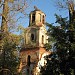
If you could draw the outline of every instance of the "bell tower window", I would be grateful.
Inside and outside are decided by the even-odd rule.
[[[44,44],[44,36],[42,34],[42,44]]]
[[[35,14],[32,14],[32,23],[36,22],[35,21]]]
[[[40,23],[41,21],[41,13],[40,15]]]
[[[43,14],[42,21],[43,25],[44,23],[44,18],[45,18]]]
[[[31,34],[31,40],[34,41],[34,34]]]

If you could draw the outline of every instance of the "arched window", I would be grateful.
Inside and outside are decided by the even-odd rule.
[[[44,14],[42,18],[42,23],[44,24],[45,23],[44,20]]]
[[[41,13],[40,15],[40,23],[41,21]]]
[[[44,36],[42,34],[42,44],[44,44]]]
[[[31,39],[33,42],[34,38],[34,34],[31,34]]]
[[[27,65],[30,66],[30,55],[28,55],[27,60]]]
[[[32,23],[36,22],[35,21],[35,14],[32,14]]]

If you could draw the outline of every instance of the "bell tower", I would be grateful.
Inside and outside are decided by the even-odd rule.
[[[48,43],[47,42],[47,34],[45,33],[47,33],[45,25],[45,17],[46,15],[40,10],[39,10],[36,6],[34,11],[31,11],[29,18],[29,25],[27,29],[26,27],[25,36],[25,47],[29,48],[36,47],[44,47],[44,44]]]
[[[21,64],[22,62],[21,68],[22,72],[24,68],[25,73],[24,74],[25,75],[26,72],[27,74],[27,72],[30,73],[33,71],[34,68],[36,68],[36,64],[37,66],[39,60],[41,59],[42,55],[43,54],[47,51],[46,50],[44,47],[44,43],[45,45],[48,41],[47,38],[48,40],[47,31],[45,25],[45,19],[46,15],[40,10],[36,7],[35,8],[34,6],[35,10],[30,12],[29,17],[29,25],[26,29],[25,27],[24,40],[24,47],[21,51],[20,53],[21,59]],[[32,74],[28,74],[30,75]]]
[[[35,10],[30,13],[29,18],[29,26],[43,26],[45,23],[45,17],[46,15],[40,10],[35,6],[34,5]]]
[[[47,42],[47,34],[45,33],[47,33],[45,25],[45,19],[46,15],[40,10],[36,7],[35,8],[34,6],[35,10],[30,12],[29,17],[29,25],[27,29],[26,27],[25,36],[25,47],[27,48],[40,47],[44,47],[44,44],[48,43]]]

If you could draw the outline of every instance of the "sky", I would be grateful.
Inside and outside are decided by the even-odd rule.
[[[62,15],[62,17],[67,17],[68,15],[68,11],[64,10],[59,11],[59,9],[56,5],[57,0],[31,0],[31,2],[29,4],[29,9],[28,7],[26,11],[28,15],[31,11],[34,11],[34,6],[35,6],[46,14],[46,19],[45,17],[46,22],[51,23],[55,23],[56,19],[54,15],[55,13],[59,15]],[[19,25],[21,25],[25,28],[27,28],[29,24],[29,17],[28,16],[26,17],[21,19],[16,23]],[[1,19],[0,21],[0,26],[1,24]],[[22,14],[18,14],[16,15],[20,15]],[[56,25],[58,24],[53,24]],[[27,1],[28,1],[29,0],[27,0]]]
[[[46,14],[46,20],[45,18],[46,22],[51,23],[55,23],[56,19],[54,15],[55,13],[59,15],[62,15],[62,17],[67,17],[68,15],[68,11],[64,10],[59,10],[59,9],[56,5],[56,1],[52,0],[35,0],[31,2],[28,12],[28,14],[32,11],[34,10],[34,6],[35,6]],[[22,21],[22,24],[25,28],[28,27],[29,23],[28,17],[27,17],[24,22],[24,24]]]

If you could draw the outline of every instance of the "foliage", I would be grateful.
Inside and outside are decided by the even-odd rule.
[[[24,39],[26,31],[26,30],[23,26],[19,25],[17,29],[18,32],[19,30],[20,34],[19,36],[20,40],[20,44],[21,48],[24,48],[25,46],[25,37]]]
[[[20,37],[21,39],[20,35],[15,34],[11,33],[10,32],[8,38],[14,43],[18,46],[20,46],[20,41],[21,43]]]
[[[17,46],[15,42],[12,42],[12,40],[11,39],[10,40],[8,35],[5,36],[4,34],[0,34],[3,35],[1,36],[2,37],[2,39],[0,39],[0,42],[1,42],[2,46],[1,46],[2,48],[0,48],[0,72],[3,72],[1,71],[2,69],[8,69],[11,74],[17,73],[17,70],[19,65],[19,56],[18,56],[18,50],[17,50]],[[3,37],[2,36],[3,36]]]
[[[16,71],[17,73],[17,71],[19,64],[19,59],[17,55],[16,57],[16,53],[18,56],[17,50],[18,52],[18,46],[22,45],[21,44],[20,41],[20,39],[21,41],[20,36],[12,34],[13,33],[9,33],[13,30],[11,29],[15,29],[17,27],[17,23],[15,22],[17,22],[22,18],[26,18],[24,17],[28,14],[26,14],[26,10],[28,6],[28,3],[32,1],[30,0],[0,0],[0,15],[1,19],[0,17],[1,21],[1,24],[0,31],[1,29],[0,34],[0,72],[2,72],[2,70],[7,69],[11,72],[10,73],[14,74]],[[0,75],[4,75],[2,74],[0,74]]]
[[[59,60],[57,59],[57,55],[54,53],[51,54],[45,57],[47,61],[47,62],[46,66],[42,67],[41,68],[41,74],[44,75],[59,75],[59,71],[60,73],[59,68]]]
[[[52,36],[55,40],[54,44],[54,48],[52,49],[55,49],[52,55],[48,56],[48,57],[47,60],[47,64],[45,68],[44,67],[42,73],[41,71],[42,75],[46,75],[47,74],[43,74],[43,72],[46,73],[50,73],[48,74],[47,75],[51,74],[52,75],[60,75],[61,73],[65,75],[71,75],[71,71],[73,68],[75,72],[75,65],[74,67],[75,57],[75,24],[74,26],[75,23],[73,19],[73,22],[70,22],[70,19],[68,22],[67,18],[62,18],[62,17],[55,14],[56,18],[56,22],[57,24],[58,22],[59,26],[54,26],[50,24],[48,24],[49,28],[48,31],[49,37]],[[48,60],[50,57],[51,59],[52,60]],[[56,56],[56,57],[53,56],[57,55]],[[58,71],[58,72],[55,71],[59,70]]]

